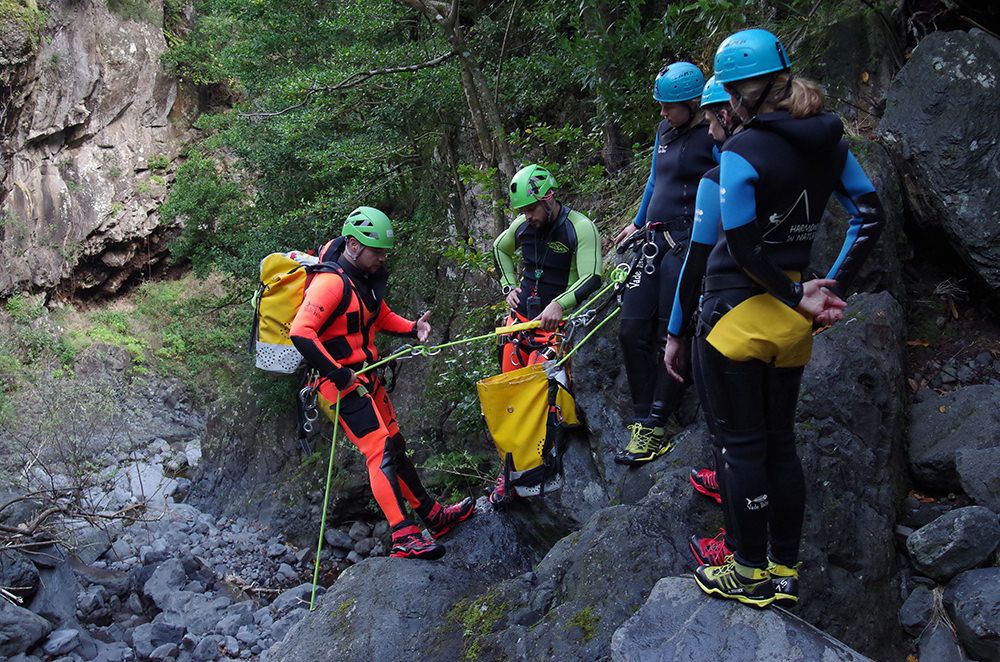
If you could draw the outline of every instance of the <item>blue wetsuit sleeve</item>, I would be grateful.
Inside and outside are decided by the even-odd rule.
[[[708,257],[717,240],[720,219],[719,184],[706,178],[700,180],[696,198],[696,208],[690,241],[679,279],[668,325],[668,333],[675,336],[688,335],[688,327],[701,292],[701,285],[706,269]]]
[[[841,296],[845,295],[863,263],[872,249],[884,225],[884,215],[880,201],[871,182],[852,153],[848,152],[843,171],[834,194],[850,216],[848,228],[844,244],[837,258],[826,277],[837,280],[836,293]]]
[[[712,151],[712,157],[716,164],[720,163],[721,157],[721,153],[718,144],[714,144]]]
[[[802,297],[802,285],[791,280],[773,261],[767,254],[756,218],[756,183],[760,178],[754,166],[736,152],[724,151],[720,162],[720,203],[722,222],[730,252],[743,271],[770,294],[790,307],[797,307]]]
[[[650,173],[645,186],[641,202],[632,224],[639,229],[645,225],[648,206],[653,194],[655,185],[656,157],[658,151],[659,137],[658,131],[653,146]]]

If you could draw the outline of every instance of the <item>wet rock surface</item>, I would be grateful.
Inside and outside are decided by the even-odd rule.
[[[758,610],[744,607],[732,602],[707,599],[690,578],[669,577],[658,581],[641,608],[614,632],[611,642],[611,659],[616,662],[690,660],[694,662],[712,662],[719,659],[732,660],[768,659],[789,661],[859,662],[870,659],[783,609]]]
[[[961,572],[977,566],[991,558],[1000,541],[1000,526],[997,514],[986,508],[978,506],[971,506],[950,511],[914,533],[907,539],[906,547],[915,570],[942,583]]]

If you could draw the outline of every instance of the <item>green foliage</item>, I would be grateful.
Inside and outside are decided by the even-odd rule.
[[[17,46],[19,42],[28,44],[27,52],[0,53],[0,66],[19,64],[28,60],[37,49],[43,28],[48,18],[48,12],[39,9],[36,0],[0,0],[0,32],[5,36],[4,45]],[[0,82],[6,82],[10,74],[0,69]]]
[[[156,171],[165,170],[169,165],[169,160],[166,155],[158,154],[149,159],[147,164],[150,169]]]
[[[490,472],[495,470],[497,461],[495,454],[476,453],[464,448],[463,449],[434,453],[418,468],[427,476],[430,488],[444,500],[455,501],[477,491],[493,477]]]
[[[473,600],[462,599],[451,608],[445,617],[448,622],[457,624],[462,627],[465,646],[464,656],[466,660],[474,661],[480,658],[481,648],[484,638],[489,635],[505,615],[507,611],[507,603],[499,601],[498,597],[493,591],[489,591],[483,595]]]
[[[574,614],[567,622],[567,625],[580,628],[582,638],[584,642],[588,642],[592,640],[596,633],[596,627],[601,618],[600,615],[594,613],[590,606],[588,605]]]
[[[84,347],[96,342],[122,348],[128,352],[134,364],[140,366],[145,363],[148,346],[148,342],[133,333],[131,320],[126,313],[118,311],[101,311],[92,315],[91,319],[94,324],[87,329],[74,332],[74,341],[77,346]]]
[[[160,17],[155,7],[150,4],[149,0],[107,0],[107,4],[109,9],[124,19],[149,23],[155,25],[159,23]]]
[[[29,298],[21,294],[15,294],[8,298],[4,306],[5,309],[10,315],[15,322],[23,324],[30,322],[42,316],[45,310],[42,305],[33,303]]]

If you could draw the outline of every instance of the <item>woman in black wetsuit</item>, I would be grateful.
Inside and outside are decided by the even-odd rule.
[[[672,446],[667,435],[668,417],[674,414],[683,393],[683,385],[674,382],[664,372],[660,359],[666,339],[666,327],[683,257],[683,247],[689,236],[698,181],[705,172],[716,164],[717,146],[707,132],[704,116],[698,104],[705,82],[702,72],[693,63],[676,62],[662,69],[654,83],[653,98],[660,103],[662,120],[657,129],[650,172],[637,215],[613,240],[618,245],[636,232],[644,232],[642,248],[647,258],[635,271],[626,286],[623,297],[620,332],[624,364],[634,409],[630,440],[616,456],[615,462],[632,465],[650,461],[669,451]]]
[[[743,129],[723,145],[715,206],[712,202],[712,182],[705,186],[706,212],[697,220],[679,286],[671,333],[681,333],[685,315],[694,309],[701,289],[701,306],[697,322],[694,370],[704,396],[706,416],[722,450],[721,485],[726,528],[734,543],[733,554],[720,565],[700,565],[694,575],[703,592],[761,607],[776,601],[791,605],[798,600],[798,557],[804,509],[805,483],[794,440],[795,410],[803,368],[811,354],[813,324],[829,324],[843,318],[844,295],[881,231],[883,215],[875,190],[847,146],[840,119],[823,111],[823,93],[815,83],[792,77],[785,48],[769,31],[754,29],[733,34],[720,45],[715,58],[715,76],[730,94],[733,108],[743,122]],[[843,248],[825,279],[802,280],[821,215],[832,193],[852,216]],[[683,361],[683,344],[677,335],[669,336],[664,364],[676,380]],[[708,218],[715,207],[721,222]]]

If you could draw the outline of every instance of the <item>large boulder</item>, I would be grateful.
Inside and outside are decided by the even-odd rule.
[[[1000,386],[982,384],[964,387],[941,395],[929,394],[911,406],[908,429],[908,452],[910,469],[917,482],[924,486],[941,491],[959,491],[962,487],[956,468],[956,454],[962,451],[1000,448]]]
[[[13,604],[6,599],[0,598],[0,656],[5,659],[27,651],[48,634],[53,628],[52,624],[40,616],[28,610]]]
[[[917,571],[940,582],[944,582],[959,573],[982,564],[990,558],[1000,542],[1000,526],[997,514],[982,506],[969,506],[951,511],[918,530],[907,538],[906,547],[913,565]]]
[[[1000,189],[1000,129],[995,122],[984,120],[995,115],[1000,65],[1000,45],[996,38],[978,30],[931,33],[921,41],[890,87],[885,112],[878,129],[893,151],[902,174],[911,214],[923,227],[943,230],[957,252],[974,272],[995,292],[1000,292],[1000,207],[995,203]]]
[[[782,610],[774,609],[760,610],[721,600],[706,599],[691,578],[669,577],[659,581],[642,607],[614,633],[611,644],[612,661],[621,662],[641,660],[645,662],[665,662],[683,659],[692,662],[715,662],[719,660],[781,660],[787,662],[804,662],[818,660],[826,662],[860,662],[869,659],[827,634]]]
[[[995,512],[1000,513],[1000,445],[982,449],[960,449],[955,454],[955,466],[963,491],[979,505],[989,508]]]
[[[984,568],[964,572],[949,583],[944,596],[944,602],[964,648],[973,658],[981,660],[1000,660],[1000,568]]]

